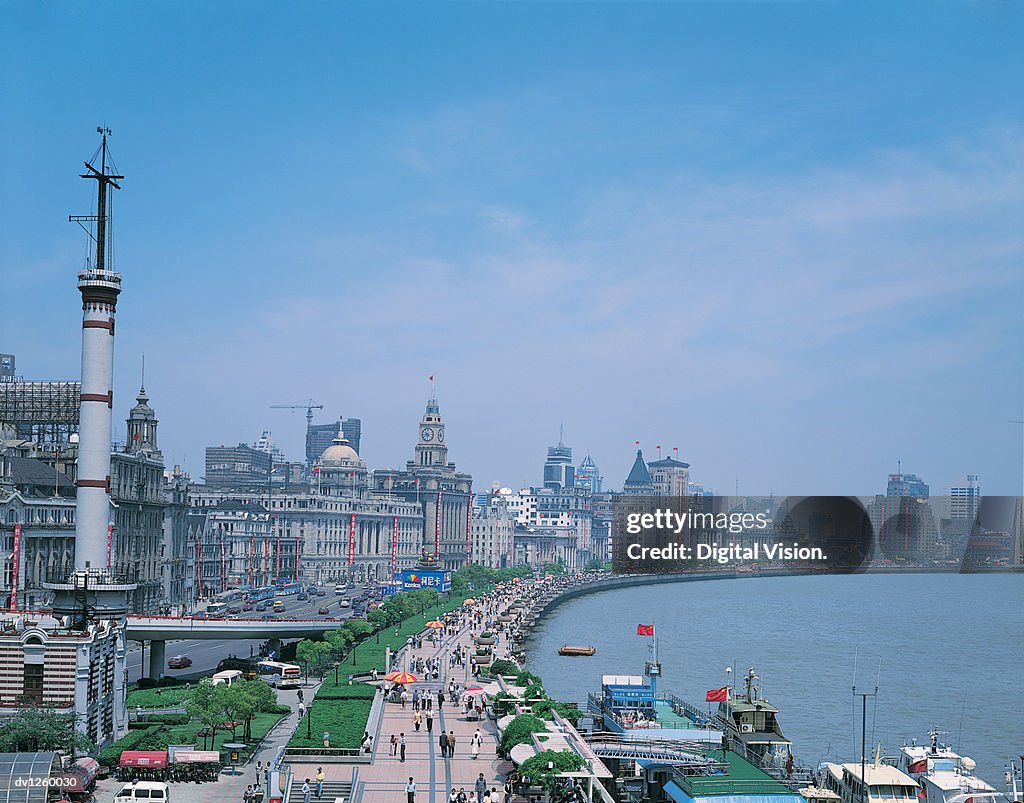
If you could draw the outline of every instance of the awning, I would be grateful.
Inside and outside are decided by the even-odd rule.
[[[164,751],[125,751],[121,753],[120,767],[155,768],[166,768],[168,764],[168,754]]]
[[[216,751],[190,750],[177,750],[174,755],[174,763],[220,763],[220,753]]]

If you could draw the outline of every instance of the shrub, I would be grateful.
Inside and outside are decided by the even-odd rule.
[[[550,793],[554,790],[559,780],[557,776],[561,773],[579,771],[585,765],[582,757],[571,751],[560,751],[546,750],[528,759],[519,767],[520,776],[529,782],[540,786]],[[552,765],[552,770],[548,769],[549,761]]]
[[[496,675],[518,675],[520,668],[513,662],[506,659],[497,659],[489,668],[490,673]]]
[[[119,762],[122,751],[131,750],[166,749],[166,739],[160,736],[167,733],[165,725],[157,724],[142,730],[130,731],[128,735],[101,751],[98,757],[99,763],[105,766],[116,766]]]
[[[499,742],[499,752],[503,755],[509,755],[513,747],[522,744],[529,744],[531,740],[531,734],[546,731],[546,722],[538,717],[531,714],[523,714],[514,718],[502,732]]]
[[[572,707],[565,703],[549,699],[545,699],[534,704],[531,709],[534,714],[545,719],[553,719],[552,710],[557,711],[559,715],[571,722],[574,726],[577,725],[582,715],[578,708]]]

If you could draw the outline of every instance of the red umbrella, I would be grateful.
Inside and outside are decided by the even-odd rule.
[[[410,673],[401,671],[396,671],[390,673],[385,676],[386,680],[403,685],[417,682],[418,678],[414,675]]]

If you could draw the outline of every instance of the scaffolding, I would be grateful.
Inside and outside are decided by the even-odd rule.
[[[17,438],[40,444],[59,445],[68,443],[70,435],[78,432],[81,395],[81,383],[68,381],[29,381],[17,380],[0,382],[0,424],[12,427]]]

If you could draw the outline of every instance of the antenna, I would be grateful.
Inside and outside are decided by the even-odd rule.
[[[145,355],[146,354],[142,353],[141,360],[141,386],[144,390],[145,376]]]

